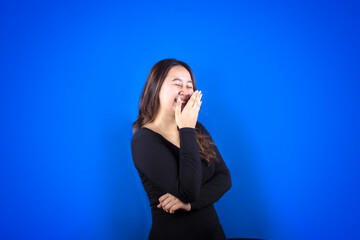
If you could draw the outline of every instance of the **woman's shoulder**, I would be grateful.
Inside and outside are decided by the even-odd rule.
[[[141,139],[142,141],[140,142],[153,142],[157,140],[155,139],[158,139],[157,133],[152,130],[146,127],[142,127],[136,131],[133,136],[131,141],[131,145],[132,147],[135,143],[136,142]]]

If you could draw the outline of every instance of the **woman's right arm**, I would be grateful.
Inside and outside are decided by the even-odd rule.
[[[146,135],[146,134],[139,136],[133,141],[131,146],[133,159],[136,168],[140,171],[154,183],[158,187],[166,193],[170,193],[185,203],[196,201],[200,195],[200,191],[202,175],[202,169],[198,146],[196,139],[195,129],[189,127],[179,128],[180,140],[180,149],[179,164],[174,158],[173,152],[169,150],[162,140],[152,135]]]

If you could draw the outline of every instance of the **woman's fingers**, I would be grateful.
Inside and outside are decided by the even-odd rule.
[[[196,97],[192,106],[196,111],[198,111],[201,104],[200,105],[202,96],[201,90],[200,92],[198,92]]]
[[[190,98],[187,104],[190,104],[188,105],[192,107],[196,99],[198,91],[195,91]]]
[[[165,211],[172,214],[173,213],[178,209],[181,207],[181,203],[182,203],[179,199],[172,195],[168,193],[166,194],[165,194],[159,198],[159,202],[160,202],[157,206],[158,208],[162,208]]]
[[[198,94],[197,98],[196,99],[196,103],[199,104],[201,100],[202,96],[201,90]]]
[[[163,208],[166,212],[170,212],[170,210],[174,205],[178,204],[179,200],[178,202],[178,199],[174,199],[174,200],[170,202],[165,206]]]
[[[178,200],[176,204],[175,204],[170,208],[168,212],[171,214],[172,214],[179,209],[182,209],[186,211],[190,211],[191,210],[191,206],[188,202],[187,204],[184,203],[180,200]]]
[[[181,205],[181,204],[182,203],[178,202],[172,206],[169,210],[169,213],[172,214],[177,210],[180,209]]]
[[[178,199],[172,195],[168,193],[163,195],[159,198],[159,202],[160,202],[157,206],[158,208],[162,208],[161,207],[166,211],[165,206],[166,208],[166,205],[170,202],[174,200],[172,199]]]
[[[196,100],[195,104],[193,105],[199,107],[200,107],[200,106],[202,102],[201,103],[202,94],[200,93]]]
[[[201,91],[195,91],[192,96],[190,100],[188,101],[191,101],[190,104],[191,107],[195,107],[194,106],[198,100],[201,93]]]
[[[189,211],[189,210],[185,204],[179,199],[172,195],[168,193],[160,197],[159,200],[160,202],[157,207],[160,208],[161,208],[168,213],[172,214],[179,209],[183,209],[187,211]]]
[[[182,105],[180,97],[177,99],[175,113],[177,116],[178,118],[181,114],[181,105]]]
[[[195,91],[190,98],[183,109],[181,111],[181,103],[177,102],[176,106],[175,115],[175,120],[179,128],[188,127],[195,128],[198,116],[199,110],[200,110],[202,94],[201,91]]]
[[[184,108],[184,110],[187,109],[193,109],[195,106],[199,105],[200,101],[202,96],[201,91],[195,91],[192,95]]]
[[[159,202],[162,202],[163,201],[171,195],[172,194],[167,193],[163,195],[159,198]]]
[[[174,200],[174,197],[169,197],[164,200],[165,201],[160,202],[162,207],[166,206],[167,204]]]
[[[188,107],[192,108],[193,107],[197,97],[198,97],[198,95],[199,91],[197,90],[194,92],[193,93],[190,98],[186,104],[187,105],[183,108],[185,109],[186,108],[190,108]]]

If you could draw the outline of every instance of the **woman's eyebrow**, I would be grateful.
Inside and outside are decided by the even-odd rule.
[[[183,80],[178,78],[174,78],[171,82],[176,81],[174,80],[178,80],[183,81]],[[190,80],[186,82],[191,83],[193,82]]]

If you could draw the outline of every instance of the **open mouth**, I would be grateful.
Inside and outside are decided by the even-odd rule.
[[[184,107],[185,107],[187,103],[190,98],[190,96],[183,96],[185,97],[181,97],[181,104],[182,102],[181,107],[181,111],[182,111]],[[177,98],[175,98],[175,104],[177,102]]]

